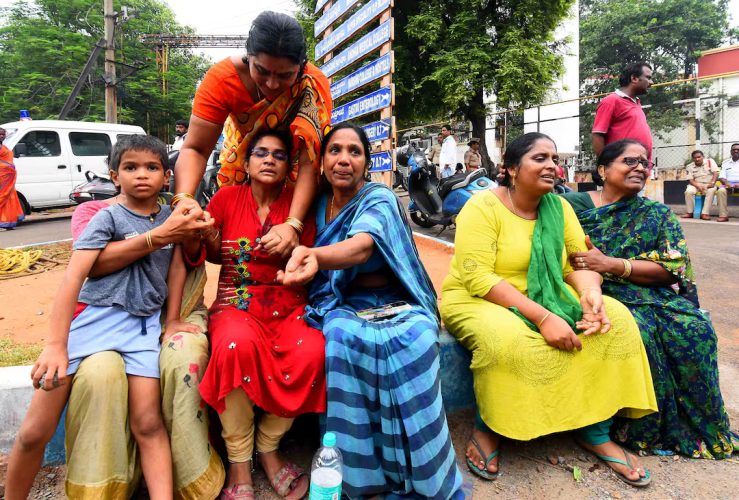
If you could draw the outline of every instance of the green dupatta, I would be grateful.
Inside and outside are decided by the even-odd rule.
[[[545,308],[552,313],[562,318],[574,329],[577,321],[581,321],[583,311],[579,302],[572,294],[564,283],[562,268],[562,258],[564,246],[564,213],[561,200],[555,194],[547,194],[542,197],[537,211],[538,215],[532,237],[531,254],[527,278],[528,298]],[[524,317],[517,308],[513,307],[509,309],[516,314],[533,330],[539,332],[538,328]]]

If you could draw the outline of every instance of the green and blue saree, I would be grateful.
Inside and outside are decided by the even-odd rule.
[[[621,420],[616,427],[615,439],[644,454],[671,454],[678,452],[693,458],[721,459],[730,457],[733,451],[739,451],[739,436],[732,432],[720,390],[717,357],[717,337],[711,322],[700,310],[693,272],[684,235],[678,219],[667,206],[638,196],[598,208],[587,193],[571,193],[563,195],[577,213],[583,229],[595,246],[607,256],[633,260],[646,260],[659,263],[676,277],[676,287],[647,287],[610,275],[604,275],[603,293],[620,301],[631,311],[639,327],[649,360],[659,412],[636,420]]]

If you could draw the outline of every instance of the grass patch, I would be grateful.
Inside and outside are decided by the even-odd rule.
[[[30,365],[34,363],[42,351],[44,346],[39,344],[30,344],[20,343],[13,340],[10,335],[2,335],[0,338],[0,367],[17,366]]]

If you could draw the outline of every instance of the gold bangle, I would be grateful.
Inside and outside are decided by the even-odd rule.
[[[189,193],[178,193],[173,196],[170,202],[170,206],[171,208],[175,208],[176,204],[183,199],[189,198],[190,199],[194,200],[194,196]]]
[[[549,312],[542,318],[542,319],[537,326],[538,329],[540,329],[543,322],[553,313]]]
[[[578,294],[582,294],[583,291],[588,290],[596,290],[601,291],[601,288],[598,286],[592,286],[590,287],[585,287],[578,292]]]
[[[211,240],[210,238],[209,243],[211,243],[215,241],[220,235],[220,232],[217,228],[216,233],[216,234]]]
[[[622,275],[618,277],[624,279],[625,279],[629,277],[632,273],[632,265],[630,261],[626,259],[621,259],[621,260],[624,265],[624,271]]]
[[[302,235],[302,233],[304,230],[304,225],[301,221],[294,217],[288,217],[285,221],[285,223],[289,225],[295,229],[298,234],[298,235]]]
[[[152,243],[151,235],[151,231],[148,231],[145,233],[146,237],[147,244],[150,250],[154,250],[153,241]]]

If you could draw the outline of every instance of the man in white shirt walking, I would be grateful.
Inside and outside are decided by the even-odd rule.
[[[730,146],[731,158],[726,160],[722,163],[722,167],[718,177],[722,185],[717,192],[717,198],[719,209],[719,215],[718,222],[726,222],[729,220],[728,203],[728,193],[739,193],[739,143],[735,143]]]
[[[439,163],[441,168],[441,177],[444,178],[453,175],[457,162],[457,145],[453,135],[451,125],[445,124],[442,128],[442,134],[444,137]]]

